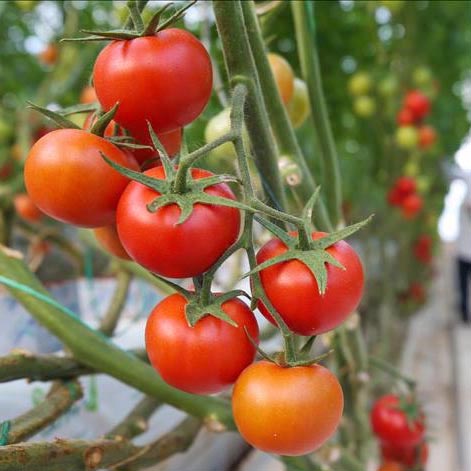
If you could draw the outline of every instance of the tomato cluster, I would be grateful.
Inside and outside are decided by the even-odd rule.
[[[414,219],[422,209],[423,205],[423,201],[421,197],[417,192],[417,185],[415,179],[411,177],[403,176],[398,178],[397,178],[393,186],[389,191],[387,195],[388,203],[392,206],[399,207],[404,218],[409,219]]]
[[[338,380],[329,370],[304,357],[297,363],[287,355],[253,363],[259,339],[259,329],[253,311],[237,297],[239,292],[211,293],[212,275],[222,257],[240,238],[243,206],[223,178],[193,166],[182,156],[177,166],[168,159],[180,150],[183,127],[197,118],[208,102],[212,88],[212,70],[210,58],[200,41],[186,31],[169,27],[156,32],[125,39],[115,39],[99,53],[93,69],[94,88],[85,89],[80,99],[83,103],[98,102],[103,112],[114,111],[100,118],[90,113],[81,129],[58,129],[43,135],[32,147],[25,163],[24,174],[29,202],[54,219],[80,227],[92,228],[99,242],[113,255],[136,262],[156,275],[171,278],[194,278],[195,291],[188,291],[176,285],[177,293],[164,298],[151,312],[145,328],[146,349],[151,364],[169,385],[193,394],[214,394],[234,385],[232,404],[235,422],[242,436],[251,444],[265,451],[286,455],[299,455],[314,451],[333,435],[340,421],[343,409],[343,392]],[[364,286],[364,274],[360,259],[351,246],[339,238],[331,243],[326,233],[314,232],[302,250],[325,254],[321,265],[326,273],[325,286],[318,283],[312,267],[298,258],[259,268],[263,301],[258,300],[259,309],[273,324],[277,315],[293,333],[313,336],[337,328],[359,304]],[[283,101],[297,126],[308,114],[306,85],[295,79],[288,63],[276,55],[268,56]],[[255,258],[258,265],[294,248],[275,238],[262,247]],[[150,149],[122,145],[130,137],[137,144],[151,145]],[[285,236],[300,244],[301,237],[293,233]],[[159,156],[157,149],[159,140],[166,152]],[[301,227],[308,240],[307,223]]]
[[[381,455],[385,463],[381,469],[391,470],[395,469],[404,470],[425,464],[428,456],[428,447],[425,441],[425,416],[411,399],[403,399],[393,394],[387,394],[376,401],[371,412],[371,423],[373,432],[380,442]]]

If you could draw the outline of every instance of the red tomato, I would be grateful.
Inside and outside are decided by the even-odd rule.
[[[180,128],[196,119],[207,104],[212,91],[212,68],[209,55],[200,41],[187,31],[174,28],[169,28],[159,32],[154,36],[147,36],[129,40],[113,41],[101,51],[94,65],[93,77],[96,93],[103,108],[109,111],[118,101],[120,105],[115,117],[116,121],[132,133],[143,132],[147,127],[146,120],[149,120],[155,132],[161,133]]]
[[[59,52],[56,44],[48,44],[44,50],[38,56],[41,63],[50,66],[55,64],[57,60]]]
[[[401,206],[401,204],[403,200],[403,196],[399,189],[398,188],[394,186],[388,191],[387,198],[388,203],[393,206]]]
[[[437,138],[437,135],[434,127],[428,125],[424,125],[419,128],[419,147],[423,149],[427,149],[431,147],[435,142]]]
[[[417,187],[416,180],[411,177],[404,176],[397,178],[395,182],[395,186],[400,194],[400,195],[404,197],[416,192],[417,191]]]
[[[131,260],[131,259],[123,247],[118,235],[117,230],[115,225],[110,225],[97,228],[93,229],[95,237],[102,247],[108,252],[122,259]]]
[[[119,236],[126,250],[135,261],[151,271],[160,275],[175,278],[183,278],[196,276],[208,270],[226,250],[236,241],[239,234],[241,219],[240,210],[224,206],[201,204],[195,204],[191,215],[184,223],[177,225],[181,212],[176,204],[167,205],[152,213],[148,211],[146,206],[161,195],[139,183],[133,181],[128,185],[119,202],[117,214],[117,225]],[[233,192],[226,184],[218,184],[204,189],[207,194],[235,200]],[[164,179],[164,171],[162,167],[155,167],[144,172],[144,174],[158,179]],[[193,178],[198,179],[214,175],[203,169],[192,169]]]
[[[270,301],[292,331],[301,335],[316,335],[333,329],[343,322],[348,315],[357,308],[362,296],[364,281],[364,274],[362,264],[358,256],[349,244],[344,241],[339,241],[326,250],[344,266],[346,270],[327,264],[327,287],[324,295],[320,294],[317,282],[310,270],[305,264],[297,260],[291,260],[274,265],[265,269],[260,272],[261,281],[266,294]],[[272,239],[261,248],[257,255],[257,263],[260,264],[287,251],[286,245],[278,239]],[[274,324],[276,323],[262,302],[258,306],[263,315]],[[315,231],[312,235],[313,240],[321,238],[327,234]]]
[[[188,302],[181,294],[177,293],[166,298],[155,307],[147,321],[145,334],[146,348],[151,364],[168,384],[187,392],[198,394],[210,394],[219,392],[231,385],[245,368],[253,361],[256,351],[243,328],[246,328],[252,338],[257,342],[259,333],[258,326],[254,315],[247,305],[235,298],[222,304],[222,308],[227,315],[237,323],[237,327],[209,315],[199,320],[193,328],[189,326],[185,316],[185,308]]]
[[[415,194],[411,194],[405,198],[402,203],[402,213],[405,219],[413,219],[421,210],[423,206],[423,200],[419,195]]]
[[[433,242],[431,237],[425,233],[419,237],[414,243],[413,247],[413,251],[415,258],[425,264],[431,263],[432,257],[432,246]]]
[[[317,449],[335,433],[343,412],[343,392],[337,379],[329,370],[318,364],[302,367],[282,367],[267,361],[258,361],[244,370],[235,383],[232,399],[232,406],[235,423],[242,437],[251,445],[265,452],[291,456],[304,455]]]
[[[410,110],[414,117],[414,120],[417,121],[422,119],[429,114],[431,106],[430,101],[428,97],[418,90],[413,90],[408,93],[405,98],[404,103],[404,107]]]
[[[423,415],[414,420],[409,419],[404,411],[400,410],[400,400],[398,396],[391,394],[382,397],[376,401],[371,412],[371,422],[374,434],[382,441],[398,447],[414,447],[423,441],[425,432],[424,421]]]
[[[398,113],[397,118],[397,124],[400,126],[407,126],[414,123],[415,119],[414,120],[414,115],[410,109],[406,108],[402,108]]]
[[[378,469],[378,471],[404,471],[404,469],[401,464],[398,463],[393,461],[389,461],[384,463]]]
[[[43,213],[34,203],[31,198],[25,193],[15,195],[13,202],[16,213],[23,219],[27,221],[34,223],[39,221],[43,217]]]
[[[412,467],[421,464],[426,464],[428,457],[428,446],[426,442],[424,442],[416,446],[410,447],[400,447],[386,443],[381,443],[381,453],[384,459],[389,460],[393,460],[408,467]]]
[[[30,151],[26,161],[24,173],[26,189],[34,203],[45,213],[54,218],[67,223],[85,227],[98,227],[115,223],[116,207],[120,196],[129,180],[111,168],[101,157],[100,151],[113,161],[129,168],[138,169],[137,164],[130,161],[129,157],[115,146],[104,139],[81,130],[71,129],[59,129],[49,133],[36,142]]]

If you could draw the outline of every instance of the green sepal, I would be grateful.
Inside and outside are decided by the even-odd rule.
[[[107,126],[108,126],[113,119],[117,111],[119,106],[119,102],[117,102],[110,110],[99,117],[93,125],[91,129],[90,128],[90,133],[94,134],[100,137],[103,137]]]
[[[340,230],[327,235],[319,239],[312,241],[312,247],[316,248],[320,248],[324,249],[329,247],[335,243],[346,238],[355,233],[369,223],[373,217],[373,214],[366,219],[360,222],[346,227]]]
[[[329,356],[334,352],[334,348],[325,353],[318,356],[314,358],[310,359],[293,361],[288,363],[289,367],[304,366],[310,366],[318,363]]]
[[[83,113],[89,113],[96,112],[97,110],[97,104],[89,103],[85,103],[87,104],[79,104],[63,108],[59,111],[57,113],[63,116],[66,116],[74,114]]]
[[[213,296],[210,304],[203,306],[199,304],[196,300],[191,301],[186,305],[185,312],[186,318],[189,326],[194,327],[199,320],[208,315],[215,317],[237,328],[238,324],[222,309],[222,304],[229,300],[242,295],[247,296],[245,292],[241,290],[234,290],[217,296]]]
[[[324,295],[327,285],[327,272],[325,264],[328,263],[339,268],[345,269],[341,263],[339,262],[331,255],[323,249],[315,249],[307,251],[292,249],[278,256],[272,258],[259,265],[249,272],[243,275],[242,278],[250,276],[278,263],[296,259],[304,263],[310,270],[317,282],[320,294]]]
[[[177,21],[181,19],[186,11],[198,1],[196,0],[192,0],[191,2],[175,12],[175,13],[157,27],[156,32],[162,31],[163,30]]]
[[[266,360],[270,362],[278,364],[274,357],[273,357],[266,353],[252,337],[248,331],[247,327],[245,326],[244,325],[244,330],[250,343],[251,343],[259,354]]]
[[[318,335],[312,335],[314,336],[310,336],[303,346],[301,347],[300,351],[300,355],[302,356],[309,355],[310,352],[312,348],[312,346],[317,336]]]
[[[148,120],[147,123],[148,129],[151,139],[152,143],[154,147],[159,153],[162,164],[166,178],[172,181],[176,173],[174,166],[171,161],[169,155],[160,141],[151,124]]]
[[[81,129],[79,126],[59,113],[55,112],[43,107],[34,104],[28,101],[29,108],[31,108],[52,120],[61,128],[68,129]]]
[[[177,292],[183,295],[186,299],[190,300],[194,297],[194,293],[191,292],[187,290],[181,286],[167,279],[156,274],[151,272],[153,276]]]
[[[282,229],[268,220],[261,216],[257,214],[254,218],[255,220],[272,233],[277,237],[289,248],[294,248],[296,244],[296,239],[292,237]]]
[[[128,142],[121,140],[116,140],[113,138],[108,139],[115,145],[119,147],[130,148],[128,149],[139,150],[151,150],[154,149],[150,146],[132,143],[133,142]]]
[[[318,200],[320,192],[320,186],[318,186],[309,200],[303,209],[302,216],[302,218],[307,227],[311,225],[314,206]]]
[[[191,188],[197,191],[201,191],[208,187],[218,184],[223,183],[236,183],[241,184],[240,179],[235,176],[227,174],[221,174],[203,178],[197,180],[193,180],[191,184]]]
[[[105,154],[100,151],[102,158],[116,171],[132,180],[140,183],[160,193],[165,193],[169,188],[168,182],[164,180],[156,179],[148,176],[140,172],[135,171],[121,165],[108,158]]]
[[[80,32],[91,35],[91,36],[86,38],[86,39],[95,37],[104,40],[129,40],[134,39],[140,37],[139,33],[123,29],[115,29],[117,30],[103,31],[81,30]],[[76,40],[80,40],[82,38],[76,38]]]
[[[143,30],[141,34],[143,36],[151,36],[155,34],[160,21],[162,15],[165,11],[168,8],[174,4],[172,3],[167,3],[158,9],[151,18]]]

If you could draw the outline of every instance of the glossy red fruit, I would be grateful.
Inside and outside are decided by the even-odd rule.
[[[426,464],[428,457],[428,446],[426,442],[424,442],[414,447],[404,446],[400,447],[387,443],[381,443],[381,454],[384,459],[389,460],[393,460],[407,467],[412,467]]]
[[[412,219],[416,217],[418,213],[422,210],[423,204],[423,200],[419,195],[415,194],[411,194],[404,198],[401,209],[403,217],[406,219]]]
[[[208,270],[229,247],[236,241],[240,231],[241,217],[239,209],[224,206],[195,203],[191,216],[184,222],[177,225],[181,212],[180,208],[175,204],[165,206],[152,213],[147,209],[147,205],[162,195],[138,182],[133,181],[128,185],[119,202],[117,213],[117,223],[118,233],[125,249],[134,260],[154,273],[173,278],[184,278],[196,276]],[[234,194],[227,184],[217,184],[204,189],[207,194],[230,199],[236,199]],[[162,167],[155,167],[144,172],[144,174],[157,179],[163,179],[165,174]],[[211,172],[194,168],[191,173],[194,179],[212,176]]]
[[[418,90],[414,90],[407,93],[404,102],[404,107],[410,110],[414,117],[414,120],[417,121],[422,119],[429,114],[431,107],[430,101],[428,97]]]
[[[114,119],[132,133],[143,133],[147,128],[148,119],[156,133],[162,133],[181,128],[198,117],[208,102],[212,88],[212,68],[210,58],[202,43],[190,33],[181,29],[169,28],[161,31],[152,36],[147,36],[134,39],[113,41],[102,50],[96,60],[93,73],[95,90],[100,103],[105,110],[110,110],[118,101],[120,105]]]
[[[371,412],[371,423],[374,434],[383,442],[398,447],[414,447],[420,444],[424,439],[425,433],[424,416],[420,412],[418,417],[414,418],[408,417],[404,411],[399,397],[393,394],[389,394],[382,397],[376,401]]]
[[[403,176],[398,178],[397,178],[394,185],[397,189],[398,193],[403,197],[405,197],[417,191],[417,184],[415,179],[411,177]]]
[[[301,335],[316,335],[333,329],[343,322],[357,307],[361,299],[364,285],[364,274],[361,260],[351,246],[346,241],[339,241],[328,248],[327,252],[342,264],[346,270],[327,264],[327,287],[324,295],[320,294],[317,282],[310,270],[305,264],[297,260],[291,260],[274,265],[265,269],[260,272],[261,281],[266,294],[270,301],[291,330]],[[261,248],[257,255],[257,263],[260,264],[287,251],[286,245],[278,239],[272,239]],[[259,309],[268,320],[274,324],[275,322],[263,303],[259,302]],[[322,238],[327,233],[315,232],[311,235],[314,240]]]
[[[406,126],[410,125],[414,123],[415,119],[414,115],[410,109],[406,108],[403,108],[398,112],[397,117],[397,124],[400,126]]]
[[[137,163],[131,161],[127,155],[107,140],[84,131],[75,129],[59,129],[49,133],[36,142],[29,152],[25,165],[24,174],[26,189],[33,202],[46,214],[60,221],[84,227],[98,227],[114,223],[118,201],[129,180],[109,166],[103,159],[101,153],[120,165],[137,170]]]
[[[435,144],[437,138],[437,134],[434,127],[428,125],[424,125],[419,128],[419,147],[424,150],[425,150],[431,147]]]
[[[217,318],[208,315],[199,320],[194,327],[190,327],[185,316],[185,308],[188,302],[184,296],[177,293],[166,298],[153,309],[147,322],[145,334],[146,348],[151,364],[168,384],[184,391],[196,394],[211,394],[219,392],[233,384],[242,371],[254,360],[256,350],[246,334],[245,328],[253,340],[258,343],[259,331],[255,316],[245,303],[235,298],[222,304],[223,311],[237,323],[237,328]]]

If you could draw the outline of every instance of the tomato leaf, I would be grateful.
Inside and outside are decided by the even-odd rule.
[[[140,172],[135,171],[121,165],[108,158],[104,153],[100,152],[103,159],[114,169],[123,175],[134,181],[136,181],[160,193],[165,193],[168,189],[168,183],[164,180],[156,179],[148,176]]]
[[[356,232],[362,228],[371,221],[374,215],[370,215],[366,220],[360,222],[344,228],[340,230],[329,234],[323,237],[312,242],[312,246],[315,248],[320,248],[324,249],[329,247],[335,243],[348,237]]]
[[[31,108],[52,120],[60,127],[66,129],[82,129],[78,125],[66,118],[60,114],[43,107],[34,104],[28,101],[29,108]]]

